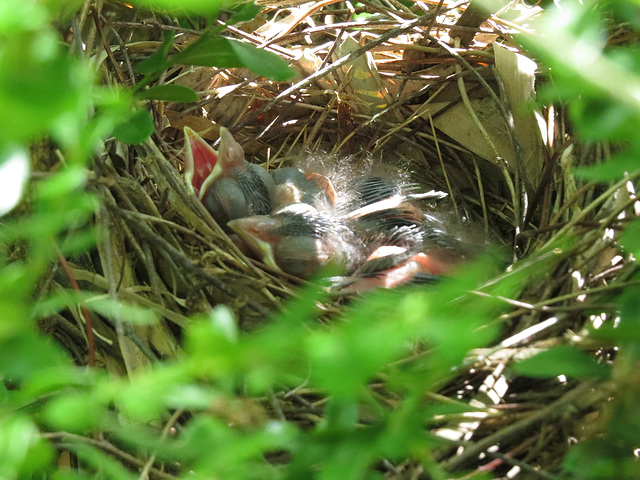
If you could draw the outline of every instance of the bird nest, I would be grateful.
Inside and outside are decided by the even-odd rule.
[[[150,141],[131,147],[110,139],[96,158],[91,186],[104,205],[95,221],[102,237],[97,254],[69,266],[74,277],[95,291],[116,293],[121,300],[156,311],[162,320],[153,326],[127,327],[120,331],[108,321],[95,319],[97,364],[119,375],[139,369],[159,359],[180,356],[180,332],[192,316],[224,303],[234,311],[242,330],[261,326],[307,283],[244,256],[189,189],[184,180],[183,127],[190,127],[213,145],[219,138],[220,126],[225,126],[243,147],[247,160],[272,170],[305,162],[345,175],[369,165],[381,164],[401,173],[403,181],[446,192],[447,199],[432,207],[459,224],[466,243],[487,242],[498,247],[503,263],[499,277],[524,267],[543,269],[521,288],[518,298],[500,298],[510,309],[496,320],[505,326],[501,337],[488,349],[470,352],[466,366],[437,393],[504,413],[473,422],[467,419],[447,420],[436,433],[467,444],[466,449],[442,451],[440,461],[450,469],[465,465],[503,472],[516,466],[536,477],[557,469],[571,437],[584,437],[589,416],[600,409],[604,399],[589,383],[563,379],[538,380],[505,374],[505,366],[515,357],[559,344],[574,343],[605,356],[599,345],[581,345],[583,328],[600,320],[585,313],[599,304],[611,280],[629,275],[615,242],[615,232],[634,200],[623,182],[605,188],[573,179],[570,167],[597,162],[608,153],[606,146],[576,142],[562,107],[520,108],[535,97],[536,64],[511,40],[539,10],[522,8],[479,19],[438,2],[422,2],[409,9],[399,2],[369,3],[354,7],[332,2],[261,2],[262,12],[251,21],[226,27],[224,35],[268,49],[290,63],[298,74],[290,81],[267,80],[247,69],[174,65],[158,81],[186,86],[198,91],[201,99],[195,103],[150,102],[156,126]],[[128,66],[149,57],[161,45],[163,30],[177,32],[175,52],[197,39],[199,30],[179,27],[167,16],[136,12],[125,21],[119,5],[104,6],[102,36],[116,47],[100,69],[109,83],[128,78]],[[300,392],[287,400],[286,419],[305,423],[318,421],[297,412],[320,400]],[[323,302],[318,315],[324,322],[336,318],[352,301],[338,296]],[[57,337],[84,364],[83,336],[68,328]],[[410,463],[387,467],[386,475],[394,479],[417,471]],[[493,445],[500,445],[500,451],[479,459]],[[284,401],[285,392],[275,392],[276,402]]]

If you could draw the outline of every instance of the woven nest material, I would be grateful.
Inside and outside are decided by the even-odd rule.
[[[246,152],[247,159],[271,170],[296,163],[309,156],[323,158],[324,166],[347,155],[352,163],[373,160],[403,172],[424,188],[442,190],[449,194],[445,209],[506,252],[509,261],[525,258],[547,270],[544,280],[523,286],[520,298],[504,299],[513,309],[498,320],[505,325],[503,336],[490,350],[472,352],[466,367],[439,394],[512,412],[472,424],[468,420],[444,422],[440,433],[457,441],[480,439],[460,455],[442,451],[441,461],[450,468],[464,464],[495,443],[526,467],[556,470],[571,437],[585,436],[590,413],[600,408],[605,399],[586,382],[537,381],[504,375],[504,366],[511,358],[567,342],[581,343],[580,332],[595,319],[584,313],[599,302],[611,281],[630,275],[615,243],[615,231],[635,201],[622,182],[607,188],[577,183],[568,168],[596,162],[610,154],[606,145],[585,145],[575,141],[562,108],[550,106],[538,111],[519,107],[533,98],[536,66],[510,39],[535,9],[512,12],[483,21],[481,27],[460,23],[460,11],[430,1],[410,9],[395,1],[384,7],[368,3],[353,10],[335,2],[287,3],[263,2],[264,10],[254,21],[226,29],[225,34],[269,49],[293,65],[299,75],[289,83],[266,80],[247,70],[184,66],[171,66],[160,82],[189,86],[201,94],[197,104],[152,103],[157,131],[144,145],[129,147],[110,139],[95,162],[92,188],[104,204],[96,222],[103,238],[97,253],[71,265],[72,274],[89,290],[116,294],[122,300],[154,310],[162,320],[156,325],[130,327],[122,332],[105,320],[95,319],[98,362],[119,375],[141,368],[158,358],[173,358],[180,354],[179,332],[195,313],[208,311],[220,303],[231,306],[245,329],[266,321],[297,289],[302,281],[270,270],[242,254],[191,193],[183,180],[182,129],[187,125],[214,144],[221,125],[229,128]],[[114,64],[105,60],[101,71],[109,83],[129,76],[126,65],[148,58],[159,46],[165,29],[180,33],[176,51],[196,39],[198,31],[181,29],[164,16],[142,22],[139,16],[123,22],[117,9],[114,21],[104,23],[104,38],[123,45],[113,50]],[[84,364],[84,338],[68,318],[57,317],[58,339]],[[284,411],[290,421],[310,422],[309,415],[297,415],[295,400]],[[346,302],[324,303],[322,317],[329,320]],[[559,421],[555,414],[580,397],[579,407]],[[574,239],[563,251],[549,249],[559,237]],[[397,466],[408,475],[412,465]],[[583,346],[596,352],[600,345]],[[493,462],[510,462],[497,456]]]

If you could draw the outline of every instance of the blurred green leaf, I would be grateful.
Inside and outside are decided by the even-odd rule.
[[[166,85],[154,86],[142,91],[137,96],[139,99],[151,99],[186,103],[195,102],[199,100],[197,93],[193,89],[179,85],[165,84]]]
[[[32,315],[36,318],[53,315],[63,309],[69,307],[85,302],[95,297],[95,292],[78,291],[71,289],[59,289],[49,295],[44,297],[34,305],[32,307]]]
[[[67,168],[39,183],[37,189],[37,198],[42,207],[62,205],[64,197],[83,188],[86,184],[87,176],[86,170],[82,167],[78,166],[73,167]]]
[[[185,334],[185,349],[190,356],[194,370],[208,376],[224,376],[239,368],[242,362],[241,348],[237,344],[237,327],[235,320],[226,307],[218,305],[210,314],[208,318],[196,322],[188,328]]]
[[[73,121],[75,116],[86,116],[90,103],[90,89],[92,82],[92,75],[88,66],[61,52],[55,36],[52,32],[42,32],[38,35],[28,38],[13,36],[0,44],[0,146],[9,142],[18,143],[29,140],[49,129],[59,128],[59,125]]]
[[[627,347],[635,343],[640,343],[640,286],[636,284],[631,284],[626,287],[618,297],[618,301],[620,308],[620,318],[615,322],[608,322],[590,334],[595,338],[603,338],[613,340],[617,345]],[[636,273],[630,281],[637,282],[640,276]]]
[[[87,229],[75,231],[64,238],[62,243],[60,245],[60,250],[64,256],[73,256],[89,250],[97,244],[96,231],[91,227],[85,228]]]
[[[104,407],[98,403],[96,398],[90,394],[86,393],[74,392],[76,393],[66,393],[57,397],[48,403],[44,409],[43,416],[54,429],[78,433],[85,432],[99,425],[101,419],[104,415]]]
[[[203,410],[211,406],[221,395],[213,389],[193,384],[185,384],[175,388],[167,395],[166,402],[169,407],[177,408]]]
[[[620,179],[626,174],[633,173],[640,168],[640,151],[636,151],[636,149],[632,148],[621,153],[614,155],[611,159],[599,164],[574,168],[575,177],[600,182],[608,182]]]
[[[307,340],[312,372],[321,387],[337,398],[353,398],[381,368],[405,351],[404,341],[407,339],[408,333],[398,315],[397,303],[389,300],[399,298],[391,292],[379,292],[356,305],[347,315],[349,321],[337,325],[331,329],[315,331]]]
[[[194,464],[194,468],[204,472],[210,472],[225,478],[267,478],[274,478],[274,473],[264,460],[264,456],[266,452],[291,448],[296,437],[295,428],[283,422],[269,422],[262,426],[244,434],[237,429],[233,429],[221,422],[209,416],[201,415],[194,418],[184,430],[180,442],[175,445],[174,451],[179,457]],[[218,455],[211,455],[210,451],[215,451]]]
[[[591,438],[582,441],[569,451],[563,462],[563,468],[574,476],[567,478],[586,480],[632,480],[640,478],[640,466],[635,458],[626,451],[621,449],[612,439],[596,438]]]
[[[9,34],[15,35],[27,31],[37,31],[46,26],[49,19],[47,15],[47,11],[39,5],[33,2],[20,2],[2,1],[0,4],[0,34],[3,38]]]
[[[231,309],[225,305],[220,304],[214,307],[209,314],[211,328],[225,337],[229,342],[234,343],[238,341],[239,335],[237,321]]]
[[[241,367],[236,371],[246,374],[247,390],[253,394],[263,394],[271,390],[275,384],[298,385],[303,382],[309,376],[309,365],[305,353],[305,345],[304,340],[308,334],[307,329],[301,319],[296,322],[291,322],[281,319],[262,331],[248,337],[242,343],[237,354]]]
[[[155,128],[152,116],[147,110],[137,110],[125,121],[117,125],[113,130],[113,135],[122,142],[134,145],[140,144],[150,137]]]
[[[0,478],[5,479],[24,478],[32,473],[36,473],[53,459],[53,450],[47,443],[40,439],[39,432],[30,419],[23,415],[17,413],[8,418],[0,417]]]
[[[353,16],[355,22],[356,21],[360,21],[358,22],[366,21],[372,18],[373,17],[374,19],[376,14],[372,13],[362,12],[364,13],[358,13]]]
[[[0,231],[0,238],[6,242],[14,241],[18,239],[29,238],[36,242],[47,241],[52,252],[51,237],[56,235],[72,226],[79,228],[95,210],[95,203],[92,196],[84,190],[87,172],[78,165],[63,169],[56,174],[34,184],[34,213],[29,217],[21,217],[11,220],[9,224],[12,227]]]
[[[624,247],[627,252],[632,254],[636,258],[640,258],[640,219],[637,218],[626,224],[625,228],[622,233],[620,241]]]
[[[619,102],[615,102],[608,98],[604,98],[600,95],[591,97],[583,94],[582,98],[571,101],[569,110],[575,125],[584,139],[595,140],[609,140],[613,141],[631,138],[636,134],[636,129],[632,127],[640,121],[640,112],[632,106]]]
[[[50,443],[39,436],[29,445],[22,467],[21,472],[24,475],[32,474],[33,475],[41,475],[47,468],[51,462],[55,460],[55,456],[56,452]]]
[[[64,365],[35,372],[28,377],[24,382],[19,396],[17,397],[19,402],[31,402],[37,398],[54,392],[63,388],[76,386],[81,387],[95,387],[98,378],[104,380],[105,372],[99,371],[95,369],[87,369],[83,367],[76,367],[65,364]]]
[[[96,480],[96,476],[89,471],[83,472],[77,470],[67,469],[57,469],[51,476],[52,480]]]
[[[40,370],[48,369],[68,363],[61,349],[47,338],[41,337],[27,332],[23,332],[0,339],[0,371],[8,378],[15,380],[24,378]],[[26,323],[27,318],[15,318],[10,321]]]
[[[607,6],[615,16],[617,21],[631,24],[635,30],[640,29],[640,6],[637,0],[630,1],[608,1]],[[625,47],[634,48],[633,44],[629,45],[625,45]]]
[[[167,399],[175,396],[174,392],[182,388],[183,384],[189,379],[187,366],[182,364],[158,366],[155,370],[147,372],[141,372],[133,377],[130,384],[121,385],[113,394],[124,415],[128,416],[132,420],[143,422],[147,422],[158,418],[167,411]]]
[[[137,480],[138,476],[133,474],[123,466],[121,462],[114,458],[109,454],[103,452],[97,448],[84,443],[75,442],[70,439],[67,443],[69,449],[77,454],[83,461],[86,467],[91,467],[100,472],[100,477],[105,479],[122,480]]]
[[[134,305],[127,304],[121,301],[110,298],[105,295],[97,297],[87,298],[83,303],[87,308],[94,311],[107,318],[114,319],[120,319],[125,322],[137,325],[152,325],[157,323],[157,314],[153,311],[149,309]]]
[[[536,378],[544,378],[562,375],[573,378],[608,378],[610,375],[610,368],[604,365],[598,363],[591,357],[585,353],[571,346],[564,345],[553,347],[530,358],[521,361],[515,364],[513,368],[517,373]]]

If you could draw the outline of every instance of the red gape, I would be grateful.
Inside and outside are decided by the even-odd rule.
[[[212,173],[218,162],[218,153],[194,131],[188,127],[184,127],[185,143],[186,150],[185,157],[185,177],[188,183],[193,189],[197,197],[201,198],[200,193],[204,182]]]

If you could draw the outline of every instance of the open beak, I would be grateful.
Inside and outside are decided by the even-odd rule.
[[[185,178],[187,182],[191,187],[198,198],[201,200],[208,185],[209,185],[222,174],[222,166],[220,165],[218,152],[211,147],[204,139],[188,126],[184,127],[186,155],[185,153]]]

